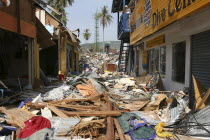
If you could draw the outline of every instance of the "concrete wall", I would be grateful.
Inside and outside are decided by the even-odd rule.
[[[189,87],[191,80],[190,82],[191,77],[190,72],[190,55],[191,47],[191,36],[198,33],[208,30],[210,30],[210,8],[208,8],[194,15],[183,20],[177,25],[166,31],[166,44],[167,48],[166,55],[166,78],[164,79],[164,83],[166,90],[181,90],[185,87]],[[180,42],[182,41],[186,41],[186,50],[185,69],[185,83],[183,84],[176,82],[172,80],[172,44],[175,43]]]

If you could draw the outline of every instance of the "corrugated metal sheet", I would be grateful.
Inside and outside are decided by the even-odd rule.
[[[210,88],[210,31],[206,31],[192,36],[191,40],[192,42],[192,55],[191,53],[192,60],[191,64],[192,68],[192,75],[194,75],[201,83],[205,88]]]
[[[210,136],[210,134],[204,129],[208,129],[206,130],[210,131],[210,106],[208,106],[203,109],[194,114],[194,116],[192,115],[190,116],[189,121],[189,132],[187,132],[191,135],[199,135]],[[199,126],[198,124],[199,122]]]

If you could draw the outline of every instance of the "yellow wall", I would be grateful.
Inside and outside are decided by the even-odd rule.
[[[151,4],[151,11],[148,12],[147,15],[150,13],[151,14],[150,18],[150,22],[148,26],[146,26],[144,22],[140,24],[139,25],[135,30],[131,32],[131,36],[130,39],[131,45],[133,45],[138,41],[144,38],[145,37],[150,35],[175,21],[179,20],[196,12],[201,9],[210,5],[210,0],[150,0]],[[146,13],[145,12],[145,1],[147,0],[140,0],[137,4],[131,16],[131,27],[135,27],[133,26],[135,25],[137,20],[140,19],[141,15],[143,18]]]
[[[66,58],[66,51],[67,53],[66,48],[66,42],[64,37],[61,37],[59,51],[59,68],[60,74],[66,75],[67,73],[67,66],[66,63],[67,65]]]
[[[77,46],[74,45],[76,44],[74,44],[68,40],[66,41],[72,48],[70,61],[71,63],[71,71],[78,71],[79,69],[79,52],[77,50]],[[76,62],[76,70],[75,68],[74,64],[75,65]],[[76,61],[75,59],[76,57]]]

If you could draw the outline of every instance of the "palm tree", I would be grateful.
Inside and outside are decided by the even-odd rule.
[[[48,0],[48,4],[55,4],[53,5],[58,4],[60,5],[60,3],[62,7],[72,6],[71,5],[73,4],[74,0]]]
[[[91,33],[89,32],[90,30],[89,29],[85,29],[83,35],[83,36],[86,41],[86,50],[87,48],[87,42],[90,38],[91,37]]]
[[[97,16],[100,21],[101,24],[103,28],[103,49],[104,47],[104,31],[105,27],[109,26],[107,25],[111,23],[113,18],[110,14],[108,10],[108,6],[105,6],[101,8],[101,12],[100,13],[99,12]]]
[[[74,0],[49,0],[48,3],[48,4],[62,14],[60,15],[55,14],[57,13],[52,12],[52,16],[53,15],[65,25],[66,25],[68,20],[67,18],[67,14],[68,14],[65,10],[66,7],[73,4]]]

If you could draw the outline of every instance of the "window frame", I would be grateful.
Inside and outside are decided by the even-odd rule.
[[[187,45],[186,47],[186,41],[181,41],[179,42],[173,43],[172,46],[172,61],[171,65],[172,65],[171,77],[172,81],[179,83],[184,84],[186,80],[185,76],[186,74],[186,49]],[[174,61],[175,56],[174,49],[176,46],[177,45],[177,47],[181,48],[185,48],[184,53],[184,61],[181,61],[185,63],[184,64],[183,69],[184,67],[183,81],[178,81],[176,77],[175,79],[174,72],[175,74],[174,70],[177,70],[173,67],[176,67],[173,65],[176,65]],[[184,43],[184,46],[178,45],[178,44],[182,44],[180,43]],[[180,55],[177,56],[182,57]]]

